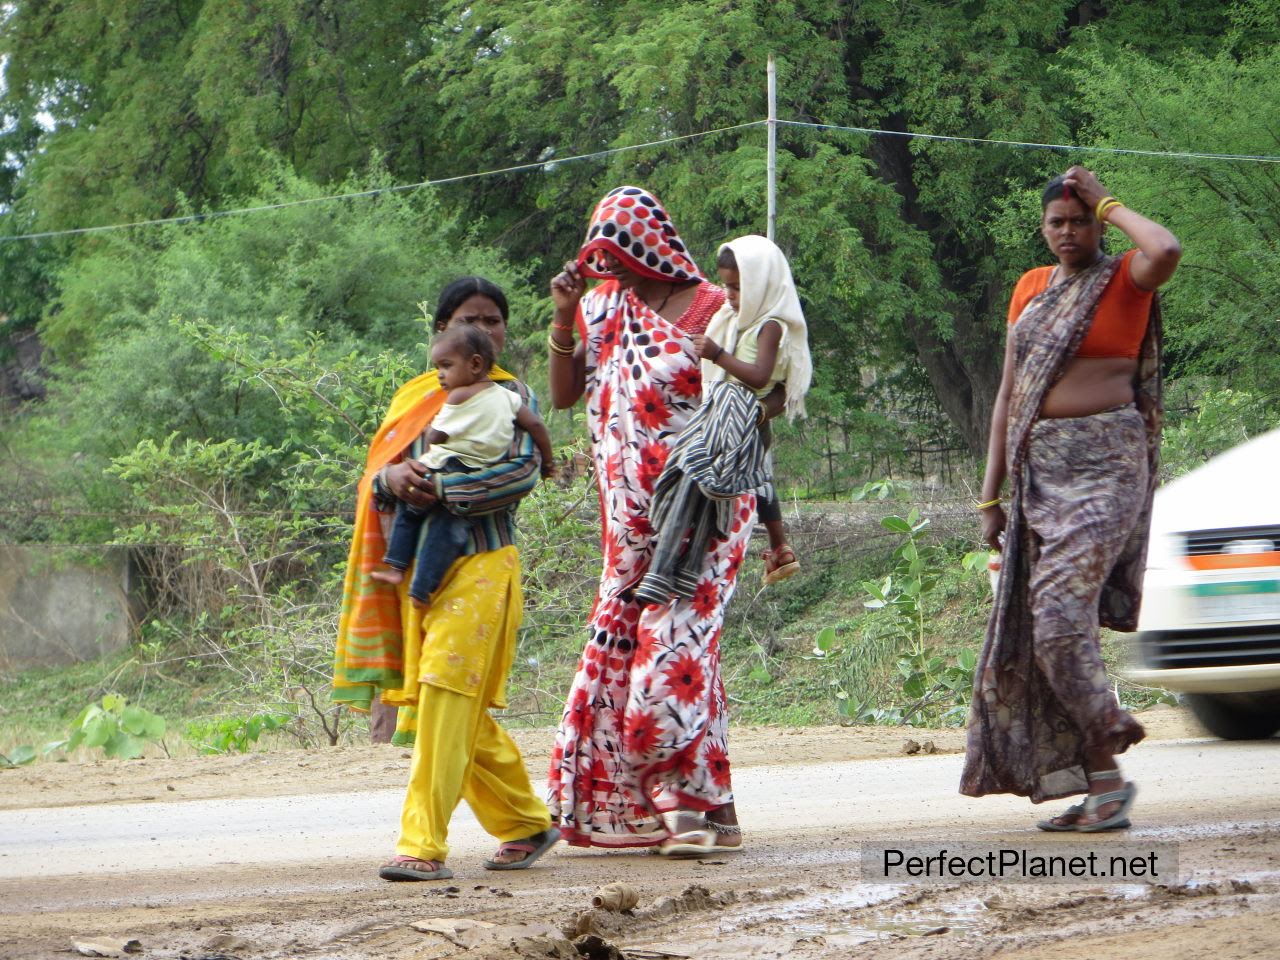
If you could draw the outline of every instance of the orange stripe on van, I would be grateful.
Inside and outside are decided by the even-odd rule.
[[[1280,566],[1280,551],[1268,551],[1259,553],[1237,554],[1219,554],[1186,556],[1186,561],[1194,570],[1211,570],[1234,569],[1274,566]]]

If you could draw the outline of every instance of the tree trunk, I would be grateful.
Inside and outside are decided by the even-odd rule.
[[[909,317],[904,325],[943,410],[972,453],[981,454],[986,448],[991,412],[1000,381],[1003,351],[999,328],[991,321],[998,292],[991,284],[983,285],[976,302],[967,299],[980,272],[980,251],[958,248],[935,254],[944,287],[951,296],[952,332],[945,337],[929,320]],[[893,185],[903,199],[903,213],[909,224],[932,238],[936,249],[945,242],[948,227],[938,216],[920,206],[914,181],[913,160],[906,137],[881,137],[873,139],[872,156],[882,177]],[[886,123],[887,128],[906,130],[901,117],[895,116]]]

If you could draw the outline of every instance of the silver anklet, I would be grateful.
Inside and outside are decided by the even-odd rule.
[[[729,836],[741,836],[741,827],[737,824],[722,824],[708,819],[706,822],[717,834]]]

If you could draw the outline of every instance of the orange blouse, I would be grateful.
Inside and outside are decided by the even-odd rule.
[[[1138,288],[1131,277],[1131,263],[1136,250],[1130,250],[1123,255],[1121,265],[1103,293],[1090,327],[1076,354],[1078,358],[1137,358],[1147,327],[1154,292]],[[1011,297],[1008,319],[1010,327],[1016,322],[1029,302],[1046,289],[1054,267],[1046,266],[1029,270],[1019,280]]]

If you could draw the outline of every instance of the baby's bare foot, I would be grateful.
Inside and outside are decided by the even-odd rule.
[[[371,579],[381,582],[393,585],[398,585],[403,582],[404,576],[404,572],[395,568],[388,568],[375,571],[370,574]]]

